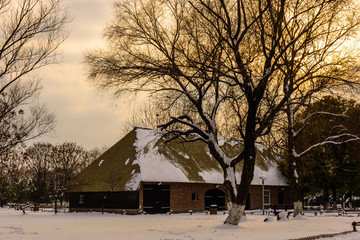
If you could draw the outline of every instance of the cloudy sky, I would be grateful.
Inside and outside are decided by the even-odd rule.
[[[73,21],[66,27],[69,34],[68,38],[62,45],[60,49],[61,53],[61,61],[59,64],[48,66],[42,69],[37,74],[42,80],[43,89],[40,98],[40,102],[46,104],[50,111],[56,115],[57,124],[56,131],[50,136],[43,137],[37,141],[48,141],[52,143],[61,143],[67,141],[74,142],[89,149],[96,147],[110,146],[120,139],[121,135],[121,126],[126,118],[126,113],[129,109],[128,105],[130,101],[125,98],[115,100],[109,95],[105,95],[98,92],[86,79],[86,73],[82,64],[84,53],[87,51],[101,46],[102,42],[102,32],[106,23],[110,20],[112,9],[112,0],[64,0],[64,4],[68,7],[69,13]]]

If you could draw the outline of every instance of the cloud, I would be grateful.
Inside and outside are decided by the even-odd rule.
[[[121,99],[114,101],[110,95],[104,94],[100,95],[91,85],[87,80],[82,63],[84,52],[103,45],[101,38],[103,29],[106,23],[110,19],[111,13],[111,6],[112,0],[65,0],[64,3],[69,9],[69,13],[73,20],[68,26],[69,36],[63,44],[60,49],[62,53],[62,63],[51,65],[41,69],[36,73],[42,80],[43,89],[39,101],[46,104],[49,109],[56,115],[57,123],[55,136],[38,139],[40,141],[48,141],[54,143],[58,143],[66,141],[71,141],[88,148],[107,146],[114,144],[120,137],[120,128],[122,123],[126,118],[129,100]]]

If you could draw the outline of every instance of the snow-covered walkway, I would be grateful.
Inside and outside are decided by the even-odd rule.
[[[110,240],[114,239],[129,240],[216,240],[220,239],[225,240],[242,239],[250,240],[257,239],[266,240],[271,239],[278,240],[304,237],[328,233],[334,233],[352,230],[351,222],[360,221],[359,217],[315,216],[307,216],[287,221],[277,221],[274,219],[264,223],[264,216],[256,215],[248,215],[245,220],[238,226],[226,226],[222,224],[226,216],[222,215],[206,215],[202,213],[197,213],[192,215],[186,214],[160,215],[144,215],[128,216],[111,214],[91,213],[61,213],[57,214],[46,212],[29,212],[23,216],[22,211],[16,211],[12,209],[0,208],[0,240],[7,240],[70,240]],[[360,233],[356,232],[349,234],[335,237],[330,239],[343,240],[351,240],[360,239]]]

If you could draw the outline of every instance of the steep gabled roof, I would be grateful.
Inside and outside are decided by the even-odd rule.
[[[163,133],[159,130],[154,129],[136,128],[123,138],[103,154],[83,171],[68,183],[68,192],[114,191],[135,190],[139,187],[139,182],[173,182],[196,183],[208,183],[223,184],[223,173],[218,163],[212,158],[207,147],[204,143],[199,141],[190,143],[185,143],[180,140],[176,140],[166,143],[161,137]],[[259,177],[263,175],[267,175],[266,185],[286,185],[285,179],[277,169],[274,157],[271,153],[267,152],[265,147],[261,144],[257,144],[257,148],[256,165],[252,185],[261,185]],[[224,150],[230,155],[234,156],[240,152],[243,147],[240,141],[223,138],[219,143]],[[237,176],[239,182],[242,165],[240,163]]]

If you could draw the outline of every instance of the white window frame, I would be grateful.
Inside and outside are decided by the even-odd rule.
[[[271,204],[271,200],[270,195],[271,197],[270,191],[269,189],[265,189],[264,192],[264,205],[269,205]],[[267,199],[268,197],[268,201],[266,201]]]

